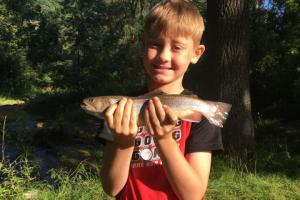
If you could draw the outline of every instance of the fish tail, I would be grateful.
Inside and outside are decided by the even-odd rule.
[[[203,113],[203,115],[207,118],[210,123],[215,125],[219,127],[223,127],[223,125],[225,122],[228,116],[230,110],[232,106],[230,104],[222,102],[207,102],[209,106],[209,108],[207,112]]]

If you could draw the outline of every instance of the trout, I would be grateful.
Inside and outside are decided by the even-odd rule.
[[[157,95],[148,95],[136,97],[120,96],[101,96],[85,98],[81,105],[82,109],[88,113],[101,119],[104,119],[103,114],[110,105],[118,103],[123,97],[129,98],[133,100],[133,104],[136,108],[138,117],[138,125],[144,125],[144,109],[147,104],[148,100],[155,96],[159,98],[162,104],[170,107],[176,115],[178,119],[193,122],[200,122],[203,116],[208,119],[209,122],[219,127],[223,127],[225,121],[231,108],[231,105],[226,103],[203,100],[191,95],[175,95],[159,94]]]

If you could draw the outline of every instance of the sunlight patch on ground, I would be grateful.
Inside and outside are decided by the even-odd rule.
[[[26,102],[23,100],[10,98],[8,97],[0,96],[0,106],[3,105],[12,105],[19,104],[23,104]]]

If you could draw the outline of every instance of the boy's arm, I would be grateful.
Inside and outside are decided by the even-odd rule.
[[[176,141],[172,138],[169,139],[158,139],[156,144],[158,145],[160,152],[160,156],[162,160],[165,171],[168,177],[168,179],[172,187],[179,198],[185,200],[198,200],[203,198],[205,194],[208,182],[210,172],[211,160],[211,152],[200,152],[187,154],[185,158],[177,145]]]
[[[105,148],[104,155],[104,160],[103,165],[101,169],[101,178],[102,186],[104,190],[108,195],[112,196],[116,196],[122,189],[126,183],[127,179],[128,179],[129,169],[132,154],[134,146],[132,146],[125,148],[120,147],[114,143],[108,143]]]
[[[114,142],[107,144],[104,151],[104,160],[103,165],[101,171],[101,180],[104,191],[108,194],[112,196],[116,196],[122,189],[126,183],[128,178],[130,163],[134,147],[134,142],[137,131],[137,120],[136,109],[131,99],[123,99],[116,105],[111,105],[105,113],[105,118],[108,126],[114,134]]]
[[[168,179],[178,197],[184,200],[197,200],[202,199],[205,193],[207,186],[211,163],[211,152],[203,152],[191,153],[184,157],[176,142],[172,137],[172,131],[171,131],[176,123],[176,117],[173,113],[170,108],[162,106],[158,98],[149,101],[149,105],[145,110],[145,119],[149,132],[153,135],[161,157],[165,171],[168,177]]]

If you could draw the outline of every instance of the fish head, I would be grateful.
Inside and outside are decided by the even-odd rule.
[[[103,112],[112,104],[117,102],[115,100],[114,102],[111,98],[104,96],[100,96],[98,97],[90,97],[86,98],[82,101],[81,108],[87,112],[88,113],[97,117],[102,118],[103,118]]]

